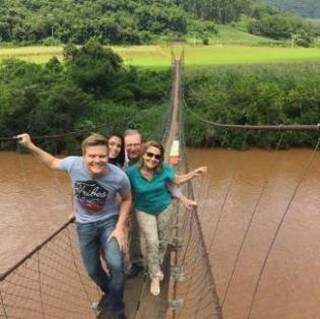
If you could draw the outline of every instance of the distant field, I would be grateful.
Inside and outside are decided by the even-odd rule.
[[[210,44],[214,44],[237,45],[260,46],[266,46],[274,44],[281,42],[273,39],[261,36],[257,36],[244,31],[242,31],[229,25],[217,25],[218,34],[210,37]]]
[[[170,66],[171,56],[171,49],[178,53],[184,48],[185,56],[185,62],[187,66],[200,66],[220,64],[264,63],[290,62],[311,61],[320,61],[320,49],[310,48],[297,48],[257,47],[216,44],[217,45],[203,46],[182,45],[173,47],[162,45],[116,47],[112,47],[117,53],[121,55],[126,64],[145,67],[166,67]],[[17,58],[38,63],[43,63],[49,60],[52,56],[56,56],[62,60],[62,47],[34,47],[27,47],[10,49],[6,48],[0,49],[0,59],[11,58]]]

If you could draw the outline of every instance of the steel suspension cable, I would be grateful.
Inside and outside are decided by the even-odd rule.
[[[72,243],[71,239],[71,235],[69,227],[67,227],[67,235],[69,243],[73,261],[81,286],[89,303],[90,303],[91,305],[92,301],[86,288],[84,285],[83,281],[81,278],[79,269],[77,265]],[[62,185],[59,181],[55,172],[53,172],[55,189],[57,189],[60,194],[60,198],[62,198],[65,204],[67,206],[67,202],[65,197],[63,193],[62,192]],[[19,155],[21,167],[24,172],[23,161],[21,157],[21,149],[19,144],[18,143],[19,151]],[[74,217],[70,218],[68,222],[72,222],[74,221]],[[27,182],[25,173],[24,175],[26,183]],[[39,250],[37,253],[39,257]],[[73,205],[73,200],[72,202],[72,207]]]
[[[179,268],[183,266],[188,273],[188,282],[186,286],[181,287],[181,293],[183,290],[185,305],[181,308],[182,313],[174,312],[177,318],[198,318],[200,314],[202,315],[203,306],[207,307],[207,300],[209,299],[209,305],[210,309],[211,317],[222,318],[221,310],[219,305],[218,296],[216,292],[215,284],[209,260],[201,226],[196,208],[184,214],[183,222],[185,227],[183,231],[184,237],[183,241],[184,250],[181,257],[180,254],[178,266]],[[180,129],[179,135],[181,155],[182,159],[186,159],[184,144],[185,140],[183,135],[183,131]],[[194,198],[192,187],[190,183],[188,183],[187,193],[189,198]],[[179,96],[180,106],[182,106],[183,91],[180,83],[180,92]],[[188,170],[187,161],[181,163],[184,170]],[[181,109],[180,112],[180,127],[182,122],[181,119]],[[199,271],[199,269],[203,270],[205,267],[206,271]],[[192,308],[192,313],[187,309]],[[179,285],[176,285],[179,290]],[[191,289],[195,288],[199,289]]]
[[[222,218],[224,214],[225,205],[226,205],[228,199],[229,199],[235,179],[236,173],[236,158],[234,155],[233,159],[232,168],[232,173],[230,181],[228,185],[227,190],[224,197],[222,204],[219,210],[218,220],[217,220],[213,233],[210,243],[208,247],[209,249],[209,251],[210,253],[215,242],[220,224],[221,224]],[[248,133],[247,136],[245,137],[248,137]]]
[[[6,308],[4,304],[4,301],[1,289],[0,290],[0,296],[1,304],[3,312],[5,318],[8,319],[8,314],[7,316]]]
[[[215,127],[228,128],[236,129],[255,130],[261,130],[266,131],[264,130],[279,131],[316,131],[320,130],[320,123],[319,123],[315,125],[286,125],[282,124],[278,125],[252,125],[244,124],[246,125],[228,124],[224,124],[207,120],[198,114],[194,112],[191,108],[187,106],[186,108],[189,113],[202,122]]]
[[[210,264],[208,252],[206,248],[206,247],[203,234],[202,226],[199,219],[199,215],[196,208],[194,208],[193,211],[192,217],[197,227],[198,233],[200,240],[199,244],[197,242],[199,249],[201,246],[203,250],[202,254],[205,258],[205,260],[207,267],[210,271],[209,273],[210,283],[210,288],[211,286],[210,292],[217,303],[216,305],[219,319],[220,318],[222,318],[222,314],[220,306],[219,298],[216,291],[215,284],[215,280],[211,268],[212,270],[212,265]],[[194,194],[192,184],[191,182],[188,183],[189,187],[188,194],[190,198],[194,199]],[[187,172],[189,169],[188,164],[186,161],[185,165]],[[200,305],[201,297],[198,304],[198,308]]]
[[[320,143],[320,137],[319,137],[316,145],[310,158],[305,167],[295,188],[286,208],[283,214],[277,227],[271,242],[269,246],[261,268],[259,273],[255,287],[250,304],[249,310],[248,314],[247,319],[250,319],[251,317],[252,312],[255,300],[260,283],[265,269],[275,243],[277,239],[280,232],[282,226],[288,213],[292,203],[304,179],[306,174],[310,167],[315,157],[319,147]]]
[[[242,251],[249,232],[251,227],[258,208],[270,179],[276,166],[278,152],[283,138],[283,134],[281,134],[275,149],[273,152],[273,158],[271,162],[269,173],[267,175],[265,179],[261,190],[256,202],[248,223],[246,228],[239,248],[237,252],[235,262],[234,262],[231,274],[227,283],[226,289],[223,298],[222,296],[222,301],[221,306],[223,309],[231,284],[232,280],[233,280],[240,257]]]
[[[68,240],[72,256],[73,263],[77,273],[81,286],[82,289],[89,302],[89,304],[92,304],[93,301],[91,299],[88,290],[87,290],[81,277],[80,271],[78,266],[76,262],[76,259],[72,243],[71,237],[71,233],[69,227],[67,229],[68,235],[67,233],[68,239]]]

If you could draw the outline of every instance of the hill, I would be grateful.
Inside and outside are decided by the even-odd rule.
[[[0,8],[0,44],[7,43],[20,45],[33,44],[58,45],[68,43],[83,44],[93,37],[104,45],[116,44],[118,45],[160,43],[170,40],[184,40],[199,41],[204,44],[213,43],[220,43],[225,29],[220,26],[231,27],[238,33],[231,35],[237,42],[238,34],[245,39],[245,45],[251,41],[260,42],[250,35],[261,37],[261,41],[265,43],[264,37],[282,41],[291,40],[294,34],[297,45],[310,46],[320,31],[315,32],[310,25],[305,23],[302,18],[294,17],[270,8],[261,0],[230,0],[226,1],[214,0],[27,0],[2,0]]]
[[[288,11],[299,15],[304,17],[315,18],[320,18],[320,1],[318,0],[266,0],[268,4],[281,9],[285,11]]]

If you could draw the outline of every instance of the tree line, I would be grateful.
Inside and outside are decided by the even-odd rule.
[[[267,0],[267,4],[268,3],[283,10],[289,11],[304,17],[315,18],[320,18],[320,2],[317,0]]]
[[[5,60],[0,65],[0,137],[9,137],[24,131],[34,136],[53,135],[80,130],[86,133],[98,130],[102,133],[116,132],[121,133],[126,128],[139,128],[146,137],[160,137],[162,128],[159,123],[163,122],[166,112],[167,101],[169,97],[171,74],[169,70],[158,71],[146,70],[139,70],[133,67],[125,67],[120,57],[110,49],[105,49],[98,43],[92,40],[79,49],[73,45],[66,46],[64,50],[64,64],[55,58],[43,65],[16,60]],[[47,140],[39,141],[52,151],[57,152],[75,147],[77,135],[59,140]],[[16,147],[10,142],[2,142],[2,148]]]
[[[0,40],[4,42],[27,43],[42,43],[49,44],[73,42],[82,45],[92,37],[104,44],[135,44],[148,43],[161,36],[166,37],[176,38],[192,33],[200,37],[209,32],[216,32],[215,23],[208,21],[200,21],[187,12],[173,1],[163,0],[156,1],[140,0],[33,0],[25,1],[21,0],[3,0],[0,10]]]
[[[0,65],[0,137],[9,137],[25,131],[34,136],[62,134],[74,131],[81,131],[85,135],[94,130],[106,135],[112,132],[122,132],[128,128],[138,128],[146,138],[160,138],[165,120],[169,101],[171,82],[171,73],[170,69],[158,70],[147,70],[124,66],[120,56],[95,41],[91,40],[83,46],[67,45],[64,49],[64,63],[55,58],[42,65],[16,60],[5,60]],[[189,109],[206,120],[227,124],[275,125],[284,124],[316,124],[320,122],[320,84],[319,63],[298,63],[294,64],[241,66],[224,66],[208,68],[187,69],[184,81],[184,96]],[[216,128],[202,122],[186,109],[185,113],[186,117],[186,141],[188,145],[197,146],[233,147],[242,149],[252,146],[268,148],[275,146],[279,138],[279,133],[253,132],[236,131]],[[285,133],[281,147],[300,146],[312,146],[318,137],[318,132],[313,133]],[[38,142],[53,152],[59,153],[67,149],[73,152],[79,134],[58,139],[46,139]],[[1,141],[1,149],[16,147],[12,142]]]
[[[103,0],[2,0],[0,10],[0,41],[18,44],[42,43],[48,45],[72,42],[78,44],[85,44],[91,37],[104,44],[140,44],[154,42],[164,39],[185,39],[189,37],[194,37],[206,40],[218,33],[216,24],[232,24],[236,26],[240,23],[246,31],[256,35],[261,35],[280,40],[295,39],[295,44],[307,46],[312,44],[314,39],[320,35],[320,26],[311,22],[307,22],[301,18],[280,11],[267,5],[263,0]]]
[[[186,136],[188,145],[197,146],[205,146],[228,147],[243,149],[253,146],[268,148],[275,147],[282,133],[273,131],[269,132],[263,131],[243,131],[219,128],[209,125],[195,117],[193,112],[204,119],[223,124],[256,125],[293,125],[297,124],[316,125],[320,120],[320,93],[319,88],[320,84],[319,63],[297,63],[293,64],[220,67],[208,69],[189,70],[186,74],[184,83],[184,91],[186,104],[193,113],[186,111]],[[299,147],[313,147],[319,136],[319,131],[299,133],[291,132],[284,133],[281,148],[287,148],[292,146]]]

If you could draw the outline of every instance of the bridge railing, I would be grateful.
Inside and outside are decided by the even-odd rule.
[[[71,319],[95,318],[94,314],[90,307],[92,302],[99,299],[99,292],[88,278],[82,265],[78,249],[74,225],[71,220],[61,227],[11,268],[0,276],[0,318],[21,318],[25,319],[50,318],[73,318]]]
[[[222,318],[219,302],[212,273],[212,265],[210,265],[201,227],[198,216],[198,212],[196,208],[188,210],[178,206],[175,212],[174,233],[172,240],[173,249],[170,257],[171,271],[170,286],[168,299],[169,303],[167,318],[175,319],[194,318],[202,319],[209,318]],[[179,78],[174,89],[178,112],[177,120],[178,126],[174,139],[179,142],[180,150],[179,149],[180,160],[176,170],[179,172],[185,172],[189,170],[185,150],[182,111],[181,109],[182,105],[181,76],[183,65],[183,54],[177,67],[181,70],[178,74]],[[184,187],[183,191],[186,197],[194,199],[193,188],[192,183],[190,182]]]
[[[3,274],[0,274],[0,318],[38,319],[42,318],[79,319],[88,319],[97,317],[90,306],[102,297],[100,291],[88,277],[82,263],[78,247],[75,226],[71,219],[63,225]],[[149,302],[145,280],[140,290],[138,304],[131,307],[129,318],[144,318],[148,315],[145,312],[150,308],[144,306]],[[168,109],[165,121],[162,139],[164,143],[168,137],[171,123],[172,109],[171,105]],[[81,135],[86,134],[86,130],[79,131],[49,136],[37,136],[32,139],[42,139],[63,138],[67,136]],[[160,308],[166,308],[166,296],[159,300]],[[13,138],[0,138],[0,142],[12,142]],[[104,129],[105,125],[96,128]]]

